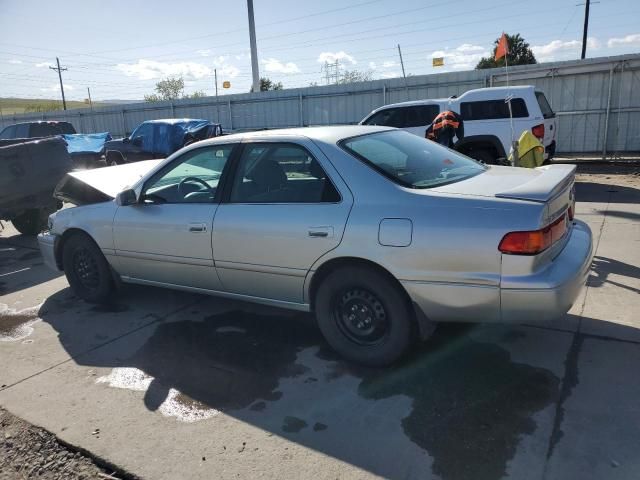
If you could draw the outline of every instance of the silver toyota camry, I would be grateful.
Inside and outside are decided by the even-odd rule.
[[[41,250],[49,266],[64,271],[73,291],[88,302],[104,302],[121,282],[187,290],[315,313],[320,329],[332,347],[349,360],[375,366],[391,364],[405,353],[416,340],[428,338],[437,322],[539,322],[563,315],[571,306],[585,282],[592,259],[592,235],[586,224],[574,218],[574,165],[556,165],[530,169],[483,165],[465,156],[403,131],[380,127],[346,126],[282,130],[232,135],[199,142],[181,150],[167,158],[68,174],[58,187],[56,197],[77,205],[50,216],[49,231],[38,236]]]

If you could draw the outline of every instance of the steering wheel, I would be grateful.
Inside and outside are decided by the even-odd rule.
[[[205,190],[209,191],[213,196],[214,192],[211,186],[201,179],[196,177],[186,177],[181,180],[178,186],[178,191],[183,198],[190,193],[194,192],[185,192],[185,187],[184,189],[185,184],[191,182],[198,183],[205,187]]]

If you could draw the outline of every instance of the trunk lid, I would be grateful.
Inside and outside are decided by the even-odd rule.
[[[163,160],[148,160],[139,162],[90,170],[74,171],[67,173],[57,186],[54,193],[54,198],[77,205],[83,205],[113,200],[117,194],[126,188],[133,185]]]
[[[431,191],[440,193],[500,198],[527,201],[545,204],[547,208],[545,220],[548,224],[574,204],[575,165],[549,165],[531,169],[497,166],[490,167],[487,171],[481,174],[459,182],[431,189]]]

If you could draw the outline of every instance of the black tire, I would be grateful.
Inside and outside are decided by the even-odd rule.
[[[45,213],[38,209],[30,209],[13,219],[12,223],[19,232],[24,235],[36,235],[46,229],[47,225],[47,219]]]
[[[62,254],[63,268],[67,279],[72,289],[77,296],[90,303],[103,303],[109,300],[114,290],[114,284],[109,264],[99,248],[91,238],[84,234],[76,233],[65,241]]]
[[[319,286],[315,300],[316,317],[320,329],[330,346],[345,358],[359,364],[376,367],[386,366],[396,361],[408,351],[412,343],[413,331],[413,313],[408,300],[398,285],[385,275],[371,268],[356,266],[340,268],[328,275]]]
[[[122,155],[118,152],[108,152],[105,158],[106,164],[108,166],[122,165],[124,162]]]
[[[498,164],[497,158],[491,151],[484,149],[472,151],[467,155],[481,162],[482,163],[490,165],[494,165]]]

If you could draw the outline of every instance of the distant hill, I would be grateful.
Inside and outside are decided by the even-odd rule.
[[[48,111],[62,110],[62,101],[55,99],[38,99],[16,98],[0,98],[0,107],[2,115],[9,115],[25,113],[36,113]],[[67,101],[67,109],[87,108],[89,104],[82,101]],[[107,100],[109,101],[93,102],[94,107],[103,106],[107,104],[126,103],[135,103],[135,101],[117,100]]]

